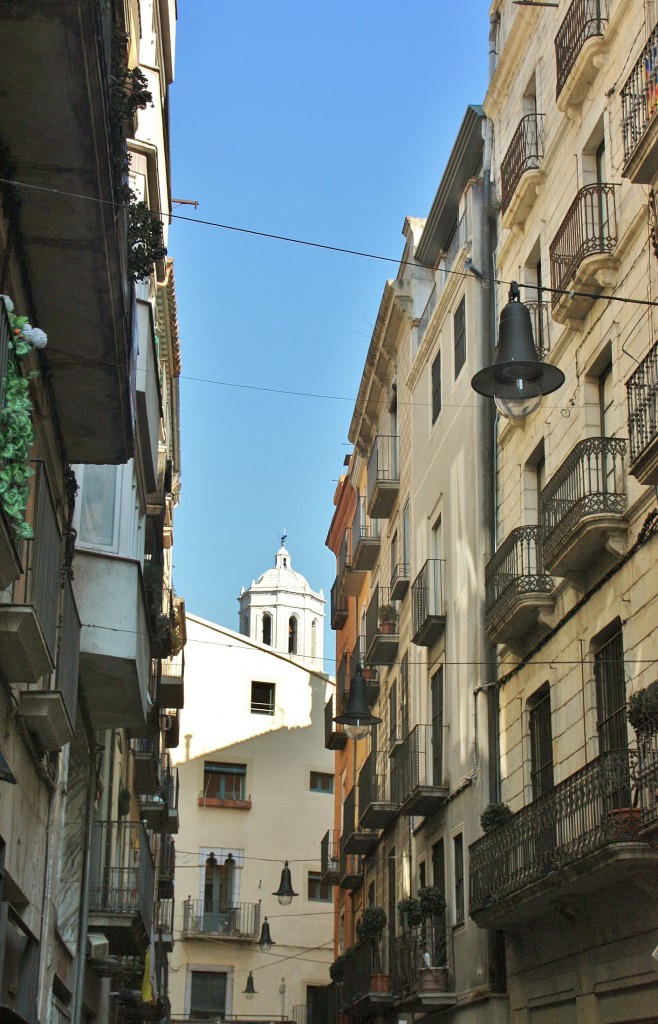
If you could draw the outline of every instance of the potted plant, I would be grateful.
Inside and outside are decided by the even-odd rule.
[[[381,907],[371,906],[365,909],[357,927],[357,933],[360,944],[367,944],[371,945],[372,961],[372,966],[370,978],[370,992],[387,993],[390,989],[390,976],[382,971],[380,948],[382,934],[387,922],[386,912]]]
[[[444,891],[436,886],[428,886],[421,887],[418,893],[418,901],[420,910],[421,920],[424,921],[444,916],[446,908],[446,901]]]
[[[486,833],[506,822],[513,816],[513,813],[506,803],[499,802],[487,804],[480,817],[481,829]]]
[[[343,978],[345,964],[348,958],[348,953],[341,953],[329,967],[329,973],[332,980],[337,983],[342,982]]]
[[[627,702],[627,716],[629,722],[636,733],[641,731],[652,722],[658,727],[658,679],[644,688],[633,693]]]
[[[420,903],[417,898],[410,897],[400,900],[397,906],[398,915],[404,932],[407,932],[409,929],[418,925],[422,922],[422,917]]]
[[[378,622],[381,633],[390,635],[395,633],[398,616],[394,606],[390,604],[384,604],[378,607]]]

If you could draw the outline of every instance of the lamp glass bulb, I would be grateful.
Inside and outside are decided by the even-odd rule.
[[[245,998],[249,1000],[253,999],[254,993],[252,992],[246,991],[242,993],[245,997]]]
[[[358,721],[356,723],[344,726],[346,735],[351,738],[356,740],[365,738],[369,733],[371,728],[369,724],[364,724]]]
[[[281,906],[286,906],[291,904],[292,900],[292,895],[284,894],[277,897],[278,901]]]
[[[494,395],[494,403],[502,415],[508,418],[524,418],[537,411],[541,405],[543,397],[539,383],[535,381],[518,378],[515,382],[514,394]]]
[[[272,947],[272,943],[267,941],[260,941],[259,946],[260,950],[264,952],[269,952]]]

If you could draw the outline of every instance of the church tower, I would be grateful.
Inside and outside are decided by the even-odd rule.
[[[276,553],[274,567],[266,571],[246,589],[242,589],[239,598],[239,630],[242,634],[279,652],[298,659],[309,670],[323,670],[323,636],[325,599],[322,591],[314,592],[305,577],[292,569],[291,556],[285,546],[286,533],[281,537],[281,546]]]

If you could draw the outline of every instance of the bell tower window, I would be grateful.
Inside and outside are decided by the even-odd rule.
[[[271,646],[272,644],[272,617],[268,612],[264,612],[262,619],[262,640],[263,644]]]

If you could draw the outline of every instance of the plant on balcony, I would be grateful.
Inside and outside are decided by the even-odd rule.
[[[658,679],[643,689],[632,694],[627,703],[627,718],[633,729],[637,732],[654,720],[658,720]]]
[[[500,825],[505,823],[514,815],[506,803],[491,803],[486,806],[480,817],[480,821],[482,829],[486,834]]]
[[[423,919],[421,911],[420,901],[416,898],[410,897],[402,900],[397,904],[398,915],[404,931],[421,924]]]
[[[418,900],[422,922],[428,920],[440,917],[445,913],[446,907],[446,901],[444,891],[436,886],[423,886],[418,893]]]
[[[32,327],[25,316],[15,316],[13,302],[6,296],[2,296],[11,327],[10,354],[4,381],[4,404],[0,414],[0,500],[4,511],[9,520],[14,538],[20,540],[33,538],[32,526],[24,520],[29,494],[29,478],[35,474],[29,464],[30,450],[34,440],[32,417],[32,402],[29,395],[29,381],[40,374],[35,370],[22,375],[18,361],[35,348],[43,348],[47,342],[47,335],[41,329]]]
[[[395,626],[398,618],[396,610],[392,604],[384,604],[378,607],[378,621],[381,632],[385,634],[392,634],[395,630]]]
[[[332,980],[337,983],[342,982],[343,978],[345,965],[352,954],[350,949],[344,953],[340,954],[329,967],[329,973]]]
[[[167,249],[163,242],[163,228],[160,218],[153,214],[144,201],[135,201],[135,194],[131,191],[131,199],[127,206],[128,224],[128,274],[131,280],[135,282],[149,277],[153,270],[153,264],[167,256]]]

